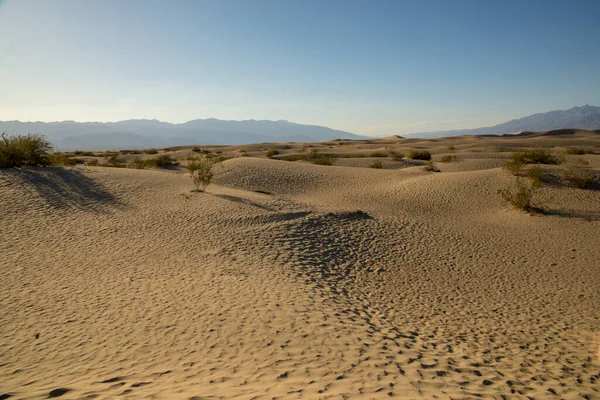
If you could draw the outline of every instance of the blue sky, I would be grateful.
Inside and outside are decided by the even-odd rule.
[[[485,126],[535,113],[587,104],[600,105],[600,30],[596,21],[600,13],[600,1],[502,0],[451,1],[264,0],[181,1],[125,0],[0,0],[0,120],[43,120],[111,121],[141,117],[179,123],[196,118],[289,120],[294,122],[323,125],[367,135],[384,135]]]

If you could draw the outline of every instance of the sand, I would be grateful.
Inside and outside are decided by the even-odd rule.
[[[526,139],[468,138],[421,141],[393,138],[366,143],[314,144],[315,148],[343,153],[429,148],[437,161],[442,154],[456,154],[457,162],[437,164],[442,173],[423,172],[420,162],[384,160],[388,169],[365,168],[373,158],[340,158],[336,167],[264,158],[264,149],[274,145],[248,146],[247,155],[222,162],[206,193],[192,192],[193,184],[184,171],[136,170],[84,166],[0,171],[0,308],[0,398],[142,398],[171,399],[254,398],[455,398],[600,398],[600,190],[549,185],[540,190],[539,201],[545,205],[545,214],[532,215],[508,207],[496,192],[515,179],[499,168],[510,153],[498,152],[499,145],[509,147],[527,140],[530,146],[594,145],[599,139],[589,133],[566,137],[533,136]],[[284,154],[298,152],[303,144],[277,144]],[[588,154],[583,156],[596,171],[600,168],[600,154]],[[172,154],[188,155],[190,149],[175,149]],[[244,147],[224,148],[236,155]]]

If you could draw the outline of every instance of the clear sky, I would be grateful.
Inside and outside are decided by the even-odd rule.
[[[508,0],[438,1],[278,0],[164,1],[142,0],[0,0],[0,120],[55,121],[59,120],[104,121],[143,118],[180,122],[198,118],[287,120],[330,127],[368,135],[383,135],[486,126],[535,113],[587,104],[600,106],[600,0]]]

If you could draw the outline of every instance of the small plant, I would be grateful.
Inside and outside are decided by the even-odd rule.
[[[154,167],[167,169],[171,167],[173,167],[179,165],[179,163],[174,159],[168,155],[162,154],[155,158],[145,160],[148,166],[152,166]]]
[[[131,153],[131,150],[121,150],[118,152],[122,155],[126,155]]]
[[[93,152],[89,151],[76,151],[75,150],[74,155],[79,156],[83,156],[92,157],[96,155]]]
[[[593,184],[595,180],[594,176],[590,170],[584,166],[580,165],[575,166],[571,166],[566,169],[563,174],[563,179],[573,186],[583,189]]]
[[[201,191],[202,186],[202,191],[206,190],[206,189],[211,182],[214,175],[213,171],[214,161],[205,157],[193,157],[188,159],[188,163],[187,168],[189,172],[197,191]]]
[[[97,158],[91,158],[93,159],[88,159],[85,163],[86,166],[98,166],[99,162]]]
[[[279,151],[277,150],[271,149],[266,152],[266,156],[269,158],[273,158],[272,157],[279,154]]]
[[[428,151],[411,151],[408,156],[409,159],[418,160],[431,160],[431,153]]]
[[[424,170],[428,172],[440,172],[440,171],[430,159],[429,161],[424,164],[423,169]]]
[[[294,161],[305,160],[306,158],[307,157],[303,154],[288,154],[290,155],[285,155],[281,157],[280,156],[280,160],[289,161]]]
[[[370,168],[379,169],[383,169],[384,167],[381,161],[382,160],[374,160],[369,166]]]
[[[391,154],[392,159],[399,160],[404,158],[404,154],[403,153],[393,152]]]
[[[441,160],[442,163],[449,163],[456,160],[456,156],[452,155],[446,155],[442,157]]]
[[[145,154],[154,155],[154,154],[158,154],[158,150],[154,149],[145,149],[147,150],[143,150]]]
[[[58,153],[52,153],[49,157],[50,161],[50,165],[57,166],[70,166],[75,165],[77,164],[77,160],[69,157],[66,153],[60,153],[56,152]]]
[[[316,149],[312,149],[307,157],[307,159],[313,163],[313,164],[322,165],[333,165],[334,161],[333,157],[329,155],[319,153]]]
[[[7,137],[2,133],[0,143],[0,168],[5,168],[18,167],[27,165],[32,166],[48,166],[50,162],[48,153],[52,150],[53,146],[44,136],[36,134],[19,135]]]
[[[541,187],[537,183],[528,181],[522,178],[517,178],[515,185],[498,191],[504,200],[518,209],[526,211],[535,211],[536,209],[533,205],[533,198],[536,192]]]
[[[541,186],[543,181],[543,171],[540,167],[536,165],[526,170],[526,176],[531,179],[531,181],[535,184],[539,186]]]
[[[141,154],[143,153],[139,150],[133,150],[129,152],[131,153],[130,154],[136,155]]]
[[[446,147],[448,148],[446,149],[451,150],[455,150],[455,147],[451,145]]]
[[[240,155],[243,157],[247,157],[248,155],[246,150],[242,149],[241,151],[240,149]]]
[[[379,157],[383,158],[384,157],[388,157],[388,154],[385,152],[381,151],[377,151],[370,154],[370,157]]]
[[[551,164],[555,165],[564,162],[564,159],[559,157],[553,156],[551,152],[546,149],[535,149],[531,150],[523,150],[515,152],[511,155],[510,159],[525,164]]]
[[[508,159],[502,168],[507,171],[511,173],[513,175],[519,175],[521,171],[525,164],[522,160],[518,159]]]
[[[565,154],[576,155],[583,155],[587,153],[586,149],[585,148],[581,148],[572,147],[565,149]]]
[[[135,157],[130,164],[130,168],[139,169],[144,169],[148,166],[148,162],[140,157]]]

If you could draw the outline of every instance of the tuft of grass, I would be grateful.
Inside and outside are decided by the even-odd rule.
[[[96,158],[92,158],[94,159],[88,159],[85,163],[86,166],[98,166],[99,162],[100,161]]]
[[[410,159],[419,160],[431,160],[431,153],[428,151],[411,151],[408,155],[409,160]]]
[[[50,164],[50,160],[49,153],[53,148],[52,144],[44,136],[37,134],[19,135],[7,137],[3,132],[0,142],[0,168],[8,168],[26,166],[46,166]]]
[[[456,160],[456,156],[452,155],[446,155],[442,157],[441,160],[442,163],[449,163]]]
[[[565,150],[565,154],[576,155],[583,155],[587,153],[587,150],[584,148],[570,147]]]
[[[518,209],[526,211],[535,211],[536,209],[533,204],[533,198],[536,192],[541,186],[535,182],[521,178],[517,178],[514,186],[509,186],[508,188],[499,190],[498,192],[506,202]]]
[[[381,158],[388,157],[388,154],[385,152],[381,151],[377,151],[370,154],[370,157],[379,157]]]
[[[374,160],[369,166],[370,168],[379,169],[383,169],[384,167],[381,161],[382,160]]]
[[[266,152],[266,156],[269,158],[272,158],[273,156],[278,155],[280,154],[278,150],[271,149]]]
[[[139,169],[144,169],[149,166],[148,162],[140,157],[135,157],[131,162],[129,165],[130,168]]]

